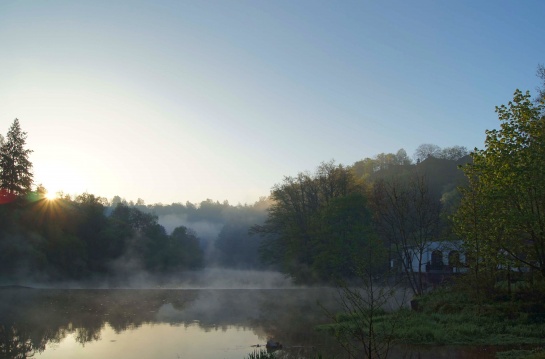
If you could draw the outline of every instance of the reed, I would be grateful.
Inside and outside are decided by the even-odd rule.
[[[258,351],[256,350],[255,350],[246,357],[245,359],[274,359],[277,357],[273,354],[275,353],[269,353],[265,350],[262,349]]]

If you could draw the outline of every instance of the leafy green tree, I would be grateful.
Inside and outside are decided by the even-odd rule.
[[[470,177],[470,186],[460,187],[461,201],[456,211],[451,217],[453,221],[453,230],[459,237],[464,239],[464,248],[466,255],[466,261],[469,266],[469,272],[464,278],[464,283],[468,284],[469,292],[474,294],[479,303],[494,289],[499,264],[497,255],[500,251],[497,245],[497,239],[501,237],[503,230],[494,224],[494,219],[490,212],[493,204],[488,202],[482,192],[481,184],[476,177]]]
[[[372,158],[366,158],[353,164],[351,168],[354,174],[358,178],[367,179],[376,172],[395,168],[397,166],[408,166],[412,164],[412,162],[407,153],[402,147],[395,153],[382,153],[378,154]]]
[[[15,119],[10,128],[4,141],[0,149],[0,188],[12,195],[24,195],[30,192],[33,181],[32,164],[29,159],[29,155],[34,151],[25,148],[26,143],[27,133],[22,131],[18,119]]]
[[[397,151],[395,156],[396,164],[399,165],[411,165],[412,163],[412,161],[405,150],[402,148]]]
[[[172,262],[168,259],[171,254],[171,249],[169,246],[169,238],[164,228],[157,223],[153,223],[145,228],[141,238],[145,245],[143,254],[145,266],[147,270],[164,272],[171,269]]]
[[[108,225],[108,221],[104,213],[105,209],[106,199],[88,193],[84,193],[77,196],[73,204],[75,219],[77,226],[75,237],[85,244],[85,260],[91,272],[97,273],[106,271],[108,262],[112,259],[110,251],[108,238],[104,234]]]
[[[478,261],[494,258],[502,258],[508,264],[513,261],[517,266],[526,266],[540,272],[545,278],[545,120],[543,116],[544,104],[533,104],[529,92],[523,93],[517,89],[511,102],[495,108],[502,126],[498,129],[486,131],[485,149],[472,152],[473,163],[462,167],[469,180],[469,187],[463,190],[464,197],[460,207],[454,218],[458,231],[464,238],[469,248],[473,248]]]
[[[314,239],[314,246],[316,253],[313,266],[320,278],[326,280],[354,277],[364,270],[375,275],[379,272],[387,270],[387,258],[376,255],[370,261],[366,256],[377,244],[375,239],[376,235],[372,227],[372,215],[367,203],[367,199],[364,194],[355,192],[342,197],[335,198],[328,206],[323,208],[319,216],[321,231]]]
[[[285,271],[293,275],[302,274],[304,268],[308,272],[312,259],[311,237],[312,233],[312,221],[319,208],[317,183],[308,174],[301,173],[296,177],[286,177],[282,184],[276,185],[270,193],[274,203],[269,209],[269,215],[264,225],[254,226],[252,230],[264,237],[261,249],[262,255],[266,262],[279,265]]]
[[[103,234],[110,242],[103,241],[104,248],[109,250],[114,255],[120,255],[124,253],[133,259],[137,259],[148,270],[154,272],[165,272],[177,270],[194,269],[202,267],[204,255],[197,237],[194,232],[183,226],[175,228],[171,235],[167,235],[166,231],[158,222],[158,218],[154,214],[144,213],[136,208],[118,202],[109,219],[109,226]]]
[[[183,226],[181,226],[174,229],[173,233],[170,236],[169,254],[168,259],[172,268],[191,269],[197,269],[202,268],[204,261],[204,253],[200,246],[199,240],[193,231]]]
[[[313,270],[314,261],[317,254],[316,247],[316,239],[319,235],[323,224],[320,220],[320,212],[327,207],[337,198],[345,196],[355,191],[355,183],[350,170],[340,165],[336,165],[332,162],[321,164],[313,175],[308,173],[300,173],[295,177],[286,177],[283,183],[275,185],[271,192],[272,205],[268,208],[268,217],[264,224],[252,227],[252,232],[260,234],[264,237],[261,248],[262,256],[267,262],[278,265],[297,280],[306,281],[316,279]]]
[[[152,214],[144,213],[135,208],[125,204],[119,203],[113,211],[110,217],[110,225],[108,229],[108,238],[112,238],[111,234],[117,234],[117,238],[123,238],[123,242],[115,244],[114,248],[121,249],[132,258],[138,260],[150,269],[158,269],[159,261],[159,257],[158,253],[162,249],[160,243],[153,243],[154,239],[163,244],[166,240],[166,233],[162,230],[158,228],[157,217]]]
[[[356,162],[351,166],[351,169],[355,177],[358,178],[365,180],[370,176],[376,171],[376,164],[374,159],[368,157],[364,159]]]

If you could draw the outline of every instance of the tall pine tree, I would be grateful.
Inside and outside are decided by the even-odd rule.
[[[25,148],[27,133],[22,131],[20,127],[19,120],[16,118],[10,128],[0,148],[0,189],[12,195],[23,195],[30,192],[33,181],[32,164],[29,159],[29,155],[34,151]]]

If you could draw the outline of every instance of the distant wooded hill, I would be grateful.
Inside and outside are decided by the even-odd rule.
[[[453,190],[458,186],[463,185],[467,183],[467,179],[459,167],[472,161],[471,157],[467,155],[459,159],[453,160],[431,157],[431,156],[416,164],[402,165],[392,165],[374,172],[365,177],[371,183],[379,179],[383,179],[395,177],[402,177],[416,173],[425,176],[430,191],[436,195],[441,196],[445,193]],[[357,162],[354,166],[356,168]]]

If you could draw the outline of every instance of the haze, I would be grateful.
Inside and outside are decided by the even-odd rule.
[[[3,134],[16,116],[28,134],[27,147],[33,150],[34,180],[52,192],[81,193],[85,191],[109,198],[118,195],[129,200],[144,199],[146,203],[199,202],[207,198],[233,203],[252,203],[283,178],[331,159],[346,165],[378,153],[405,148],[410,155],[420,143],[433,142],[440,146],[482,147],[485,130],[499,126],[493,107],[509,101],[515,89],[533,90],[536,83],[535,70],[545,54],[542,38],[544,1],[430,1],[409,2],[400,0],[387,2],[365,1],[328,2],[324,1],[115,1],[74,2],[70,1],[26,2],[3,1],[0,5],[0,120]]]

